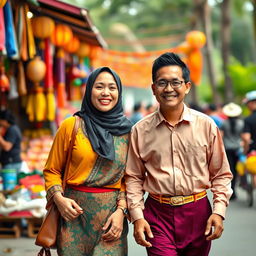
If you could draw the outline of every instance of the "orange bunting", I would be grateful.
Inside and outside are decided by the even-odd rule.
[[[161,55],[167,52],[174,52],[182,56],[183,61],[187,63],[190,69],[191,73],[191,81],[198,85],[200,84],[203,64],[203,60],[202,55],[199,48],[203,47],[206,41],[205,35],[199,31],[192,31],[188,33],[185,41],[173,48],[166,49],[154,51],[142,52],[123,52],[119,51],[102,49],[98,47],[92,47],[90,51],[90,59],[92,67],[96,68],[100,66],[108,66],[114,69],[120,76],[124,85],[126,86],[147,88],[151,85],[152,81],[151,75],[152,65],[153,61]]]
[[[192,31],[188,32],[186,36],[186,40],[191,47],[194,48],[201,48],[205,45],[206,41],[206,37],[204,33],[200,31]]]
[[[194,49],[196,50],[191,51],[189,55],[188,56],[187,64],[190,70],[190,75],[191,81],[192,81],[197,85],[199,85],[201,81],[201,76],[203,65],[203,58],[202,54],[199,49]]]

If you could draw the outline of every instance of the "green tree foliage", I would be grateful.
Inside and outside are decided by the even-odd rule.
[[[245,66],[240,63],[241,62],[235,61],[234,64],[230,65],[229,68],[229,73],[231,77],[233,84],[236,96],[240,99],[244,97],[244,96],[248,91],[255,90],[256,86],[256,65],[252,63],[247,63]]]

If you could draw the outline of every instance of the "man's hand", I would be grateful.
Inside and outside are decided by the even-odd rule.
[[[152,247],[152,244],[149,242],[145,240],[145,231],[149,238],[153,238],[153,236],[152,232],[148,223],[145,219],[139,219],[134,222],[134,237],[137,243],[138,244],[145,247]]]
[[[224,229],[223,224],[223,219],[220,215],[216,214],[212,214],[209,218],[207,222],[206,231],[205,229],[206,240],[212,240],[217,239],[221,236]],[[211,233],[212,228],[214,228],[213,231],[213,233]]]

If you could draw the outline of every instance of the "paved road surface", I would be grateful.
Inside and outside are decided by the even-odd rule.
[[[221,239],[214,241],[210,255],[211,256],[256,256],[256,200],[255,198],[253,207],[249,208],[246,205],[246,195],[244,191],[240,190],[239,189],[238,194],[239,199],[231,202],[229,206],[225,223],[225,230]],[[37,256],[38,248],[34,244],[34,239],[30,239],[25,237],[18,239],[0,239],[0,256]],[[132,236],[132,225],[130,225],[129,240],[129,256],[146,256],[145,249],[135,243]],[[51,254],[57,256],[56,251]],[[253,192],[256,199],[256,191]]]

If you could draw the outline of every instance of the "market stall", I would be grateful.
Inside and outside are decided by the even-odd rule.
[[[19,237],[23,231],[24,223],[20,220],[26,220],[27,235],[31,237],[35,236],[38,224],[45,213],[45,198],[44,183],[42,177],[42,170],[52,143],[54,133],[62,120],[76,110],[76,102],[80,101],[83,96],[87,77],[91,69],[90,62],[94,55],[94,47],[106,48],[106,44],[104,40],[90,18],[88,10],[58,1],[48,0],[0,0],[0,109],[11,109],[18,119],[18,123],[23,132],[22,157],[24,165],[18,174],[10,170],[1,170],[0,186],[0,237],[10,236]]]

